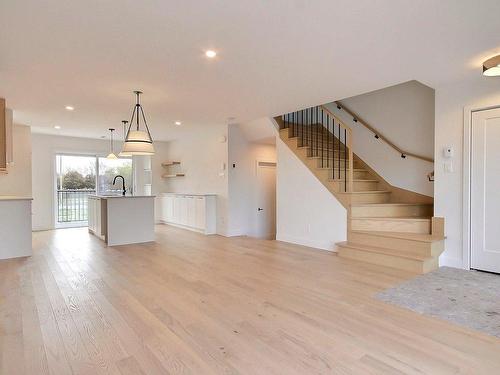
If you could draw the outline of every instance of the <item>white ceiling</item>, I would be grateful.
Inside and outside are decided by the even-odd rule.
[[[0,0],[0,96],[7,98],[9,106],[15,109],[15,121],[33,126],[34,131],[91,137],[103,136],[110,125],[120,129],[120,120],[129,118],[134,100],[132,90],[142,88],[144,108],[155,139],[168,140],[179,136],[184,131],[226,122],[228,117],[235,117],[234,122],[241,122],[347,97],[414,79],[435,88],[471,75],[479,75],[482,60],[500,51],[500,0],[341,0],[218,0],[87,0],[83,1],[39,0]],[[203,52],[211,47],[219,53],[215,60],[205,59]],[[64,105],[75,105],[75,111],[67,112]],[[177,120],[184,122],[180,128],[172,124]],[[53,129],[54,124],[63,127],[58,131]]]

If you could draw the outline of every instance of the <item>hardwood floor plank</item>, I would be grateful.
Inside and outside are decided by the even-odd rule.
[[[19,272],[21,280],[21,293],[22,301],[21,312],[23,324],[24,356],[24,361],[27,374],[41,374],[39,375],[49,374],[48,364],[43,337],[41,330],[38,312],[36,305],[31,274],[33,263],[30,259],[25,266]]]
[[[2,269],[3,276],[0,292],[0,328],[1,354],[0,373],[4,374],[25,374],[24,347],[22,319],[21,289],[20,280],[18,273],[23,266],[23,260],[19,259],[8,260],[8,265]]]

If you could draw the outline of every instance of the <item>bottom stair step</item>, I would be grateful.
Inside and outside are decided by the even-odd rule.
[[[418,254],[409,253],[390,249],[348,242],[337,243],[339,256],[345,258],[407,271],[412,273],[421,274],[426,273],[438,268],[438,257],[424,257]]]

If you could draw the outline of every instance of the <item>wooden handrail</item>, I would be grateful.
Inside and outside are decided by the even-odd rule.
[[[382,140],[395,150],[404,158],[407,156],[409,156],[433,163],[435,159],[421,155],[406,151],[405,151],[396,145],[380,132],[378,130],[371,126],[359,116],[344,105],[342,103],[337,101],[335,104],[351,116],[352,116],[353,120],[359,123],[373,133],[377,138]],[[337,119],[339,117],[335,116]]]
[[[323,105],[318,106],[325,112],[327,113],[339,123],[341,127],[345,129],[349,132],[352,132],[352,129],[348,126],[335,114],[326,107]]]

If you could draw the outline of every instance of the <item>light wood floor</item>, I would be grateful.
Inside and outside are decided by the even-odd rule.
[[[500,340],[373,300],[373,294],[410,276],[405,273],[342,259],[333,254],[278,242],[239,238],[208,237],[168,226],[157,226],[157,244],[108,248],[81,228],[34,233],[34,256],[28,259],[0,261],[0,371],[2,375],[27,374],[297,374],[500,374]]]

